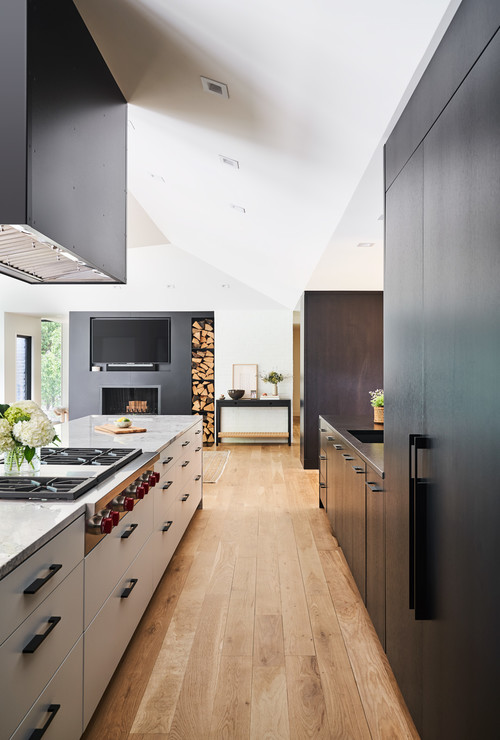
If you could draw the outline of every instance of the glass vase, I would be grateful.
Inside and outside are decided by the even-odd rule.
[[[27,477],[39,474],[41,460],[40,456],[41,450],[40,446],[35,448],[35,453],[31,461],[27,460],[25,455],[27,447],[23,446],[17,446],[12,450],[4,453],[4,476],[18,476]]]

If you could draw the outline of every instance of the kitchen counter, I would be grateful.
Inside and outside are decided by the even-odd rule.
[[[328,424],[338,432],[348,445],[352,447],[367,464],[379,475],[384,478],[384,447],[383,443],[361,442],[347,430],[376,430],[383,431],[383,425],[379,424],[374,424],[372,416],[344,416],[322,415],[321,417]]]
[[[114,487],[121,483],[146,461],[141,455],[75,501],[22,501],[0,500],[0,580],[4,577],[77,518],[85,512],[87,507],[99,500]],[[151,453],[151,460],[164,449],[199,420],[199,415],[179,416],[129,416],[135,426],[147,428],[148,432],[142,433],[112,435],[94,431],[95,426],[112,421],[116,417],[102,416],[88,416],[55,426],[61,440],[60,447],[122,447],[140,448],[145,452]],[[0,465],[0,475],[3,475],[3,465]]]

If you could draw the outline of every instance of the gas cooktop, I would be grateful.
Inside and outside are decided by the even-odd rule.
[[[74,500],[141,454],[142,449],[126,448],[46,448],[41,449],[41,475],[28,476],[0,476],[0,499],[31,500]]]

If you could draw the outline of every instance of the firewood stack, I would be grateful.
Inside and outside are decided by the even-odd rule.
[[[215,414],[214,399],[214,319],[195,319],[192,324],[192,378],[193,398],[192,409],[194,413],[203,415],[203,443],[207,445],[213,444],[215,440],[215,423],[214,418]]]

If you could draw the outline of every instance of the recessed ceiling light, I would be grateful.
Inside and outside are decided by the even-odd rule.
[[[240,213],[246,213],[246,209],[244,207],[234,204],[230,204],[230,207],[234,210]]]
[[[373,242],[365,242],[361,243],[359,243],[358,242],[357,247],[370,247],[374,246],[375,243]]]
[[[230,284],[221,284],[221,287],[224,289],[228,289],[230,288]]]
[[[203,90],[209,93],[211,93],[227,99],[229,98],[228,88],[226,84],[202,76],[200,77],[202,84]]]
[[[234,168],[239,169],[239,163],[237,160],[227,157],[223,155],[219,155],[219,158],[222,163],[228,166],[230,166]]]

